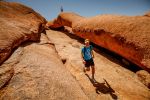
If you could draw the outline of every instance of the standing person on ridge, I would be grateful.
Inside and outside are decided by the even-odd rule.
[[[89,39],[85,39],[85,44],[81,51],[81,55],[82,57],[83,63],[85,66],[83,70],[86,74],[86,71],[90,71],[90,67],[92,70],[92,79],[95,80],[94,78],[95,70],[93,58],[94,58],[93,47],[93,46],[89,44],[89,42],[90,44]]]

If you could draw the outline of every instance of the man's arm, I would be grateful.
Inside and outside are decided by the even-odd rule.
[[[81,59],[84,60],[84,57],[82,51],[81,54]]]
[[[94,51],[93,50],[91,51],[92,57],[93,59],[94,57]]]
[[[81,50],[81,58],[84,64],[86,63],[84,59],[84,56]]]
[[[90,48],[91,50],[91,55],[93,59],[94,57],[94,53],[92,44]]]

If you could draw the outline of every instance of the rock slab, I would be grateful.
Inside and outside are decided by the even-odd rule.
[[[0,64],[9,57],[13,49],[23,42],[29,40],[35,41],[39,40],[40,33],[39,35],[39,33],[43,31],[45,26],[46,22],[45,18],[44,18],[39,14],[32,9],[21,4],[13,2],[6,2],[0,1]]]

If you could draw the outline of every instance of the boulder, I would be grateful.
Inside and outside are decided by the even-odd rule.
[[[145,14],[144,16],[150,17],[150,11],[146,13]]]
[[[90,100],[149,100],[150,94],[149,89],[143,84],[141,82],[138,78],[136,74],[130,70],[126,69],[127,66],[120,63],[122,61],[118,61],[115,56],[109,54],[103,50],[102,49],[98,50],[95,50],[98,48],[94,47],[94,53],[95,73],[95,77],[96,83],[93,82],[91,78],[91,69],[86,75],[83,71],[83,69],[84,65],[81,58],[81,49],[83,46],[83,42],[76,36],[69,33],[51,30],[47,30],[46,33],[48,37],[55,45],[57,51],[62,60],[66,59],[65,60],[65,68],[67,68],[80,85],[80,86],[86,95]],[[147,73],[142,76],[148,75]],[[148,82],[148,78],[150,77],[146,77]]]
[[[43,31],[45,26],[46,22],[45,18],[44,18],[39,14],[32,9],[21,4],[13,2],[6,2],[0,1],[0,26],[1,24],[0,31],[0,64],[9,57],[13,49],[23,42],[29,40],[35,41],[39,40],[40,33],[39,35],[39,33]]]
[[[141,70],[137,72],[136,73],[140,81],[150,89],[150,75],[147,71],[143,70]]]
[[[71,75],[65,68],[62,63],[56,51],[53,43],[49,40],[45,34],[41,33],[44,29],[46,22],[46,20],[32,9],[18,3],[14,3],[4,2],[0,1],[0,26],[1,24],[0,31],[0,62],[1,66],[0,67],[0,100],[23,100],[27,99],[34,100],[56,100],[60,99],[69,100],[86,100],[88,99],[82,90],[79,85]],[[21,43],[28,40],[32,40],[22,44]],[[12,51],[16,47],[17,47],[12,54],[10,55]],[[30,41],[39,41],[37,40],[41,41],[36,43]]]
[[[28,99],[33,100],[88,100],[87,96],[84,93],[79,85],[62,63],[55,49],[54,44],[50,41],[48,39],[46,35],[45,34],[41,34],[40,42],[39,43],[35,43],[31,42],[21,44],[15,51],[8,60],[5,61],[1,66],[10,65],[14,64],[13,65],[14,70],[13,75],[9,81],[0,91],[0,100],[24,100]]]
[[[46,21],[41,15],[37,13],[32,9],[21,4],[17,3],[13,3],[0,1],[0,40],[0,89],[1,89],[7,85],[13,76],[14,74],[14,70],[13,66],[17,63],[17,56],[15,59],[11,59],[11,62],[5,62],[5,64],[1,65],[10,55],[15,47],[19,46],[22,42],[29,40],[35,41],[39,40],[40,34],[44,29],[44,24],[45,26]]]
[[[67,26],[71,27],[75,35],[76,35],[85,39],[85,38],[89,38],[92,42],[113,52],[118,54],[135,64],[144,69],[150,72],[150,24],[150,18],[146,16],[130,16],[110,15],[99,15],[94,17],[86,18],[80,16],[76,14],[72,13],[62,12],[64,13],[60,13],[55,21],[52,21],[50,26],[48,27],[52,28],[56,28],[59,26]],[[55,22],[56,24],[57,27],[55,27]],[[72,15],[74,17],[71,19]]]
[[[57,18],[56,18],[53,20],[46,23],[46,27],[52,28],[53,29],[57,29],[63,26],[67,26],[72,28],[72,24],[73,24],[78,21],[83,20],[81,19],[85,18],[77,14],[72,12],[73,13],[69,13],[63,12],[64,13],[60,13]]]

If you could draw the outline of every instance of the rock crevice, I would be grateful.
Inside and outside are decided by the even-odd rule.
[[[87,76],[83,71],[84,66],[82,62],[81,55],[81,49],[83,45],[82,42],[78,42],[78,37],[74,36],[66,35],[67,33],[66,34],[58,31],[49,30],[48,29],[46,33],[48,37],[53,43],[54,43],[59,56],[62,59],[64,59],[68,60],[64,64],[66,69],[71,73],[74,78],[78,83],[86,95],[90,100],[104,100],[108,99],[111,100],[118,99],[120,100],[125,99],[129,100],[136,99],[148,100],[150,95],[149,90],[149,89],[138,80],[137,75],[133,72],[123,67],[124,65],[118,64],[118,61],[114,60],[108,60],[110,59],[114,59],[114,58],[107,54],[107,58],[104,52],[102,54],[98,52],[94,52],[95,56],[94,60],[95,62],[95,67],[96,71],[95,76],[97,83],[94,83],[92,79],[91,78],[91,72],[87,72]],[[148,82],[147,80],[146,85]],[[96,49],[95,47],[94,50]],[[138,92],[141,91],[143,92]]]

